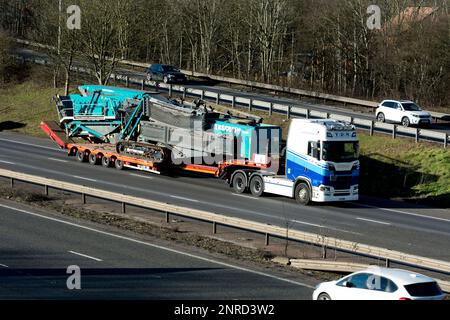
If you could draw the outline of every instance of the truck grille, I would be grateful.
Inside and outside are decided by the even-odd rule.
[[[345,190],[347,193],[352,183],[352,176],[335,176],[330,179],[330,186],[334,188],[337,191],[341,190]]]

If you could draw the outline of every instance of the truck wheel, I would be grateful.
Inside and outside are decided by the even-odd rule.
[[[116,159],[115,162],[115,168],[118,170],[122,170],[124,169],[124,165],[123,161]]]
[[[104,156],[102,158],[102,166],[107,168],[111,166],[111,161],[108,157]]]
[[[261,197],[264,191],[264,182],[262,178],[262,177],[257,175],[252,178],[250,182],[250,190],[252,195],[256,197]]]
[[[90,164],[94,166],[98,164],[98,160],[97,155],[95,155],[92,153],[90,153],[88,157],[88,160]]]
[[[244,174],[242,173],[237,173],[233,178],[233,188],[236,193],[240,194],[244,193],[247,187],[246,184],[246,178]]]
[[[84,153],[84,152],[78,150],[76,155],[76,159],[80,162],[86,162],[86,157]]]
[[[295,189],[295,198],[298,203],[302,205],[308,205],[311,201],[311,192],[309,186],[305,183],[299,183]]]

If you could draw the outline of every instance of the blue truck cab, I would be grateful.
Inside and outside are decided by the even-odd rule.
[[[243,188],[236,188],[242,181],[254,196],[261,196],[264,192],[294,198],[300,203],[305,205],[311,202],[357,201],[359,197],[359,177],[360,163],[358,159],[359,155],[359,143],[356,131],[353,125],[334,120],[323,119],[319,120],[309,120],[293,119],[290,125],[287,143],[284,172],[256,171],[246,175],[242,173],[233,177],[231,182],[236,192],[243,192]]]

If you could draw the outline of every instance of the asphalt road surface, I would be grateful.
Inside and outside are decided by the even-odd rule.
[[[450,261],[450,251],[447,246],[450,241],[450,211],[446,209],[436,209],[399,202],[363,197],[360,202],[329,205],[315,205],[308,207],[300,207],[293,199],[267,196],[260,198],[254,198],[249,195],[239,195],[233,194],[227,184],[214,178],[183,175],[171,177],[154,175],[127,170],[121,171],[76,162],[73,158],[68,158],[65,151],[57,149],[50,140],[31,137],[8,133],[0,133],[0,168],[46,177],[154,200],[217,213],[285,227],[288,222],[290,228],[324,235],[442,260]]]
[[[40,210],[0,201],[0,300],[9,299],[73,299],[88,300],[92,299],[109,300],[113,299],[190,300],[252,300],[256,299],[291,300],[307,300],[311,298],[314,279],[272,274],[255,268],[238,266],[203,253],[191,252],[185,248],[178,248],[166,243],[156,243],[141,239],[136,236],[113,231],[84,222],[82,223],[67,218],[56,217]],[[68,279],[73,273],[67,274],[68,266],[79,266],[81,290],[69,290],[67,286]],[[77,283],[70,278],[69,283]]]

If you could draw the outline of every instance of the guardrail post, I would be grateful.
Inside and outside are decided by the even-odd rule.
[[[353,124],[354,124],[354,117],[350,117],[350,123]]]
[[[374,134],[374,125],[375,125],[374,121],[371,121],[370,130],[370,136],[373,136]]]
[[[124,202],[121,203],[122,210],[122,214],[125,214],[126,212],[126,203]]]
[[[273,114],[273,103],[271,102],[269,106],[269,116],[272,116]]]
[[[396,139],[397,131],[397,125],[395,125],[393,126],[392,137],[394,139]]]
[[[169,86],[169,98],[172,98],[172,94],[173,86],[171,83]]]
[[[305,114],[306,118],[306,119],[310,119],[310,111],[311,113],[310,109],[307,109],[306,112],[306,116]]]
[[[128,74],[125,78],[126,86],[128,89],[129,85],[129,78]]]
[[[234,110],[236,103],[236,97],[234,96],[232,96],[232,107]]]
[[[217,234],[217,223],[215,222],[213,222],[213,234]]]
[[[291,108],[293,107],[289,106],[287,108],[287,119],[290,119],[291,117]]]
[[[186,98],[186,91],[187,91],[186,87],[183,87],[183,100],[187,99]]]
[[[11,178],[10,183],[11,188],[14,188],[14,182],[15,182],[14,178]]]
[[[448,144],[448,134],[446,133],[444,133],[444,148],[447,148]]]
[[[418,128],[416,128],[415,138],[415,142],[418,143],[420,138],[420,129]]]
[[[385,267],[388,268],[390,268],[390,260],[388,259],[386,259],[385,263]]]
[[[141,82],[141,89],[144,90],[145,90],[145,79],[142,79]]]
[[[250,99],[249,102],[248,110],[251,111],[252,111],[253,103],[253,99]]]
[[[48,196],[49,194],[49,189],[48,185],[45,185],[44,188],[44,192],[45,196]]]
[[[82,204],[85,205],[86,203],[86,194],[84,193],[81,194],[82,200]]]
[[[166,223],[170,223],[170,216],[169,212],[166,212]]]
[[[202,90],[201,95],[201,100],[204,100],[205,98],[205,90]]]
[[[330,113],[327,112],[326,115],[326,119],[330,119]]]
[[[324,245],[322,247],[322,259],[324,259],[324,261],[327,257],[327,247],[328,246]]]
[[[270,236],[267,232],[265,235],[265,246],[269,246],[270,242]]]
[[[217,93],[217,95],[216,104],[219,105],[220,103],[220,93]]]

